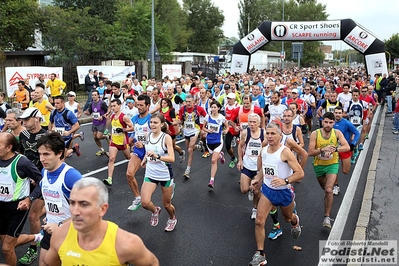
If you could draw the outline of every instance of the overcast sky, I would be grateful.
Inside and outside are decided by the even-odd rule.
[[[329,15],[328,20],[341,19],[345,19],[350,18],[373,34],[378,38],[382,40],[388,39],[395,33],[399,33],[399,0],[333,0],[318,0],[319,3],[327,4],[326,10]],[[240,0],[213,0],[214,3],[224,12],[225,20],[223,27],[224,35],[228,37],[238,37],[238,29],[237,25],[239,14],[238,4]],[[324,43],[327,44],[332,45],[333,50],[344,49],[348,47],[341,41],[333,41]]]

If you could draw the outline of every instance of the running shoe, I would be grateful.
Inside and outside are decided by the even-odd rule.
[[[234,136],[231,142],[231,146],[232,148],[236,147],[237,143],[236,139],[237,140],[238,139]]]
[[[73,153],[71,153],[66,157],[68,158],[72,157]]]
[[[183,175],[184,178],[189,179],[190,178],[189,173],[190,175],[190,170],[186,169],[184,174]]]
[[[185,154],[187,153],[183,150],[181,154],[179,154],[180,159],[180,163],[183,163],[185,160]]]
[[[340,187],[338,185],[334,185],[333,190],[333,195],[338,195],[340,191]]]
[[[28,248],[26,252],[23,257],[21,257],[18,261],[20,264],[27,265],[31,264],[33,261],[37,259],[38,255],[38,251],[36,248],[36,252],[33,248],[29,247]]]
[[[75,145],[74,143],[75,151],[76,154],[79,158],[81,155],[80,148],[78,143],[76,143]]]
[[[136,197],[132,202],[132,206],[131,204],[127,209],[130,211],[135,211],[139,209],[142,205],[141,203],[141,199],[140,197]]]
[[[274,227],[274,225],[272,231],[268,234],[268,238],[272,240],[274,240],[278,238],[278,237],[282,235],[282,230],[280,226],[278,227]]]
[[[257,213],[257,209],[253,208],[252,207],[251,219],[254,220],[256,219]]]
[[[95,156],[100,156],[104,154],[104,151],[103,150],[99,150],[99,151],[95,153]]]
[[[231,160],[231,162],[229,164],[229,168],[234,168],[237,161],[237,158],[233,159],[235,160]]]
[[[170,232],[173,231],[177,223],[177,219],[176,217],[172,219],[168,219],[165,229],[166,232]]]
[[[248,197],[249,201],[253,201],[254,197],[253,189],[252,191],[251,189],[248,193]]]
[[[267,262],[265,258],[265,255],[261,255],[259,251],[258,251],[253,255],[252,260],[253,261],[249,262],[249,266],[263,266],[267,264]]]
[[[358,146],[358,150],[360,151],[364,149],[363,145],[361,142]]]
[[[184,136],[180,134],[176,136],[176,140],[178,141],[184,139]]]
[[[159,221],[159,215],[161,211],[161,208],[158,206],[156,206],[156,211],[153,213],[152,213],[150,221],[150,225],[154,227],[157,226],[157,225]]]
[[[108,178],[103,180],[103,183],[108,186],[112,186],[112,177],[108,177]]]
[[[202,156],[202,158],[208,158],[210,155],[209,151],[205,151]]]
[[[199,141],[197,145],[195,145],[196,149],[200,151],[200,152],[204,152],[205,150],[204,151],[204,146],[202,141]]]
[[[399,133],[399,131],[397,130],[396,130],[392,132],[393,134],[398,135]]]
[[[108,129],[105,129],[104,133],[102,134],[107,135],[109,134]]]
[[[335,221],[328,216],[325,216],[323,222],[323,227],[326,227],[331,229],[332,227],[331,222],[333,221]]]
[[[366,134],[365,139],[369,139],[369,134]]]
[[[84,136],[84,132],[81,131],[79,134],[81,136],[79,136],[82,142],[83,140],[84,142],[85,137]]]
[[[109,159],[109,152],[104,152],[104,156],[105,154]]]
[[[224,165],[225,161],[224,152],[221,151],[219,157],[219,159],[222,165],[223,163]]]
[[[295,214],[297,219],[297,222],[295,228],[294,225],[291,229],[291,233],[293,238],[296,239],[300,236],[301,232],[301,227],[299,223],[299,216]]]
[[[208,187],[213,188],[214,188],[214,180],[210,180],[208,184]]]

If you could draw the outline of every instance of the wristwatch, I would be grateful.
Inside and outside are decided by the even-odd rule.
[[[157,158],[158,160],[162,157],[161,156],[160,154],[157,154]]]
[[[35,199],[34,197],[30,196],[29,195],[29,199],[32,204]]]
[[[287,179],[286,177],[285,182],[288,186],[289,182],[288,177]]]

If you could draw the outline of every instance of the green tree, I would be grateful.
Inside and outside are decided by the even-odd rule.
[[[177,51],[185,51],[187,48],[188,40],[192,33],[192,30],[187,29],[187,15],[182,9],[182,8],[177,0],[156,0],[155,3],[154,11],[157,16],[160,25],[165,25],[163,33],[171,35],[172,41],[172,50]]]
[[[34,31],[37,29],[40,18],[38,12],[38,5],[36,0],[22,0],[18,1],[12,0],[4,0],[1,2],[0,15],[1,20],[0,27],[0,50],[25,50],[33,45],[35,40],[34,37]]]
[[[188,17],[187,24],[188,28],[192,30],[192,34],[188,40],[188,49],[194,52],[217,53],[217,48],[220,41],[223,37],[223,31],[221,30],[224,20],[224,16],[221,10],[217,7],[209,0],[183,0],[183,7]]]
[[[97,16],[103,20],[107,22],[107,24],[112,24],[115,18],[117,0],[107,0],[103,1],[91,0],[54,0],[54,4],[64,9],[68,9],[71,8],[76,9],[80,9],[89,8],[87,13],[92,16]],[[129,3],[133,3],[133,0],[129,0]]]
[[[277,21],[281,21],[283,16],[283,1],[284,1],[284,21],[322,21],[327,19],[326,6],[317,2],[317,0],[244,0],[240,0],[238,6],[240,10],[240,18],[238,24],[239,31],[238,33],[241,38],[248,34],[248,16],[250,19],[250,32],[259,26],[264,20]],[[320,42],[314,41],[306,41],[304,44],[304,53],[301,61],[301,65],[306,66],[319,64],[323,60],[324,55],[320,50]],[[263,48],[272,51],[281,51],[281,42],[270,42]],[[291,58],[291,42],[286,41],[284,49],[286,54],[286,59]]]
[[[43,8],[43,16],[47,19],[42,27],[43,37],[43,42],[48,51],[52,51],[54,63],[61,63],[67,61],[76,60],[80,64],[85,64],[102,61],[106,55],[104,40],[109,26],[97,16],[92,16],[88,14],[89,8],[79,9],[64,9],[57,6],[47,6]],[[57,13],[57,16],[52,15]]]
[[[395,58],[399,58],[399,33],[394,33],[388,40],[384,40],[386,46],[385,48],[391,55],[391,60],[393,60]]]

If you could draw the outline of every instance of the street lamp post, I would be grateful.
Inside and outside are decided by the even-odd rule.
[[[281,54],[282,59],[281,57],[282,62],[281,67],[282,65],[282,69],[284,69],[284,62],[285,58],[283,57],[284,55],[284,41],[282,41],[282,53],[281,51],[282,55]],[[282,0],[282,20],[284,23],[284,1],[286,0]]]
[[[155,77],[155,44],[154,27],[154,0],[152,0],[152,15],[151,22],[152,26],[151,35],[151,77]]]

